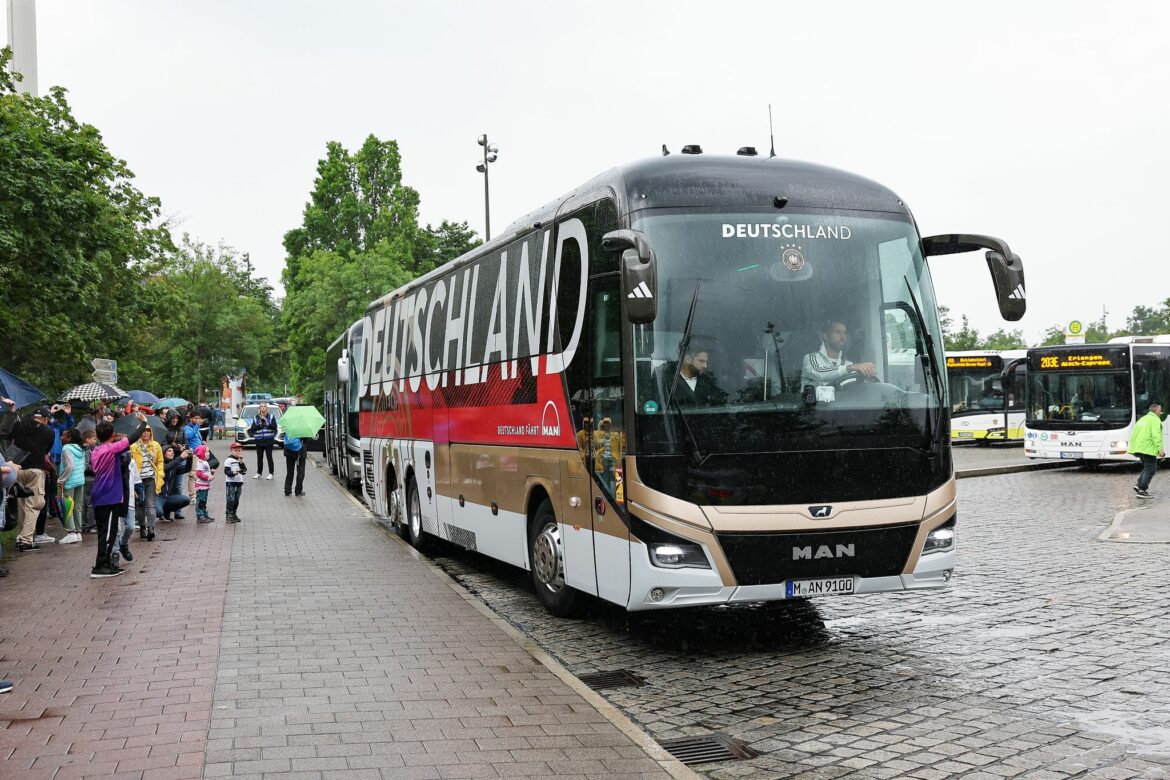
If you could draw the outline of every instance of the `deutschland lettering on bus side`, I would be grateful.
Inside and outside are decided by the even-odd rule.
[[[538,374],[541,355],[545,355],[545,374],[559,373],[572,362],[581,337],[588,276],[588,241],[583,223],[577,218],[559,224],[550,270],[551,230],[481,258],[424,286],[393,297],[367,312],[362,333],[361,395],[365,397],[406,391],[417,392],[425,379],[428,390],[487,382],[490,367],[497,367],[501,380],[519,377],[518,360],[529,358],[533,375]],[[557,292],[560,285],[578,283],[577,307],[570,338],[560,353],[554,351],[557,322]],[[580,258],[578,279],[561,279],[563,254],[568,241],[576,242]],[[477,304],[490,307],[485,334],[475,333]],[[481,270],[486,278],[484,292],[492,297],[479,302]],[[538,333],[545,315],[549,324],[545,334]],[[509,268],[514,265],[515,284],[509,284]],[[546,282],[551,277],[551,294],[546,298]]]

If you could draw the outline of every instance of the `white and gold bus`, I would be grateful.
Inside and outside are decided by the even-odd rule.
[[[584,593],[633,610],[944,587],[955,565],[956,510],[941,334],[926,256],[985,250],[1002,315],[1017,320],[1025,309],[1022,264],[1002,240],[972,234],[920,238],[910,211],[893,191],[863,178],[821,166],[750,156],[710,157],[691,152],[612,169],[516,222],[500,237],[371,303],[365,315],[356,381],[364,487],[375,513],[394,523],[416,546],[438,537],[530,571],[540,600],[555,614],[572,613]],[[804,364],[831,368],[808,382]]]
[[[951,413],[951,439],[954,444],[970,443],[985,444],[995,442],[1022,442],[1024,438],[1024,396],[1023,389],[1027,374],[1026,349],[996,351],[954,351],[946,353],[947,380]],[[1001,372],[1015,361],[1017,365],[1014,374],[1017,383],[1005,389],[1001,381]]]

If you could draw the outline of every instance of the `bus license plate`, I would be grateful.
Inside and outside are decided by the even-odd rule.
[[[842,595],[853,594],[855,583],[852,577],[833,578],[802,580],[790,580],[786,582],[786,596],[790,598],[795,597],[826,595]]]
[[[1060,454],[1060,458],[1065,459],[1083,459],[1083,452],[1075,452],[1061,451]]]
[[[966,431],[957,432],[957,438],[974,438],[975,435],[974,432]]]

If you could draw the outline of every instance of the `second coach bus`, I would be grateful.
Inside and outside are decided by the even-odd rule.
[[[356,374],[360,365],[362,342],[362,321],[358,321],[345,330],[327,349],[325,359],[326,368],[323,385],[324,438],[326,459],[332,471],[347,485],[361,481],[361,452],[360,445],[358,384]]]
[[[926,256],[985,250],[1002,315],[1017,320],[1026,308],[1022,264],[1002,240],[976,235],[919,236],[910,211],[891,190],[861,177],[815,165],[748,156],[711,158],[686,153],[613,169],[518,221],[495,240],[378,299],[366,310],[356,377],[365,486],[375,512],[393,522],[417,546],[434,536],[530,570],[539,599],[555,614],[572,613],[585,593],[633,610],[944,587],[955,565],[956,510],[941,336]]]
[[[1025,455],[1030,458],[1074,459],[1089,465],[1105,461],[1138,461],[1128,450],[1133,426],[1154,401],[1170,407],[1170,336],[1117,337],[1106,344],[1041,347],[1028,350],[1028,376],[1026,387]],[[1170,446],[1170,426],[1165,426],[1165,436]]]
[[[1000,376],[1006,365],[1025,357],[1028,351],[1021,349],[1000,351],[955,351],[946,353],[947,378],[951,416],[950,434],[953,443],[1022,442],[1024,437],[1024,402],[1022,382],[1026,381],[1026,362],[1021,361],[1013,373],[1018,385],[1003,388]]]

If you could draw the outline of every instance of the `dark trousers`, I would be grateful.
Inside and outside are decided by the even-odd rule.
[[[295,491],[298,495],[302,493],[306,466],[306,452],[303,448],[297,452],[291,452],[285,449],[286,473],[284,491],[287,496],[292,490],[294,474],[294,469],[296,473]]]
[[[116,514],[120,505],[99,505],[94,507],[94,512],[98,530],[97,537],[97,544],[96,567],[109,562],[114,549],[117,543],[118,529]]]
[[[243,484],[238,482],[226,482],[225,485],[227,497],[226,502],[226,514],[230,517],[234,517],[238,508],[240,498],[242,490]]]
[[[84,501],[85,505],[82,523],[83,523],[83,530],[89,530],[96,527],[95,510],[90,500],[93,483],[93,478],[87,478],[84,484]]]
[[[1142,490],[1147,490],[1152,479],[1156,474],[1158,467],[1158,460],[1155,455],[1141,454],[1136,454],[1142,464],[1142,470],[1137,481],[1137,487]]]
[[[268,470],[270,474],[274,474],[273,450],[273,444],[270,440],[269,442],[256,442],[257,464],[257,475],[262,476],[264,472],[264,457],[267,456]]]

